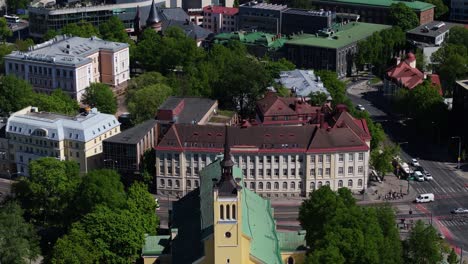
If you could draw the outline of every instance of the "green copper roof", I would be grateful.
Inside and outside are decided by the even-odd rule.
[[[252,256],[266,264],[281,264],[279,240],[276,233],[276,224],[273,218],[273,213],[271,207],[270,201],[262,198],[260,196],[244,187],[241,190],[241,196],[243,197],[242,214],[242,232],[251,238],[251,247],[250,252]],[[205,167],[200,173],[200,177],[201,181],[200,190],[202,226],[202,232],[205,233],[205,236],[212,232],[213,218],[213,183],[212,178],[219,180],[221,173],[220,159],[218,158],[215,162]],[[233,174],[234,178],[243,178],[241,169],[235,166],[233,166]],[[244,186],[242,180],[240,185]]]
[[[288,45],[293,45],[308,46],[328,48],[339,48],[344,47],[353,43],[364,39],[371,35],[375,32],[386,29],[392,27],[387,25],[366,23],[360,22],[351,22],[346,25],[338,27],[335,27],[335,31],[334,35],[328,37],[317,35],[306,34],[298,35],[291,37],[292,38],[285,43]]]
[[[424,2],[420,1],[404,1],[384,0],[329,0],[326,2],[336,2],[354,4],[364,5],[389,7],[393,4],[402,3],[406,5],[412,9],[416,11],[424,11],[435,7],[435,6],[429,3]]]
[[[150,256],[159,255],[163,254],[163,251],[168,247],[170,239],[170,235],[156,236],[151,236],[145,235],[145,243],[142,249],[142,256]]]
[[[305,238],[306,232],[302,230],[298,232],[278,232],[277,235],[279,239],[279,243],[281,251],[288,251],[303,250],[307,249],[303,246],[306,244]]]
[[[230,33],[222,33],[215,36],[214,42],[220,44],[224,44],[229,41],[236,40],[241,42],[247,45],[253,45],[266,47],[270,49],[278,49],[282,47],[287,40],[286,38],[282,37],[278,37],[272,34],[261,32],[232,32]]]

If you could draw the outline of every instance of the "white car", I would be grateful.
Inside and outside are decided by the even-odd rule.
[[[411,165],[417,167],[421,166],[420,165],[419,161],[416,159],[412,159],[411,161]]]
[[[424,177],[426,181],[428,181],[433,180],[433,179],[432,175],[428,172],[427,171],[424,173]]]
[[[420,171],[415,171],[414,174],[414,178],[418,181],[423,182],[421,181],[425,181],[425,177],[424,176]]]
[[[360,105],[362,104],[357,104],[359,105],[356,105],[356,109],[362,111],[366,110],[365,109],[364,106]]]
[[[468,213],[468,209],[464,208],[457,208],[451,211],[453,212],[451,213],[456,214],[466,214]]]

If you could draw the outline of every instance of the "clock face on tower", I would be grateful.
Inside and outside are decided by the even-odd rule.
[[[231,237],[231,233],[230,232],[226,232],[225,235],[226,238],[230,238]]]

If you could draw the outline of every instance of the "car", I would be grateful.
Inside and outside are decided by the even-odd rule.
[[[415,202],[417,203],[421,203],[434,202],[434,194],[432,193],[428,193],[424,194],[420,194],[417,198],[416,196]]]
[[[424,176],[424,177],[426,181],[433,180],[433,178],[431,174],[432,173],[430,173],[426,171],[424,174],[423,172]]]
[[[416,167],[420,167],[420,164],[418,160],[414,158],[411,160],[411,165]]]
[[[457,209],[453,209],[451,212],[451,213],[456,214],[468,214],[468,209],[466,208],[455,208]]]
[[[423,174],[419,171],[415,171],[413,175],[416,180],[419,181],[425,181],[425,178]]]
[[[364,106],[360,105],[362,104],[357,104],[359,105],[356,105],[356,109],[362,111],[366,110],[365,109]]]

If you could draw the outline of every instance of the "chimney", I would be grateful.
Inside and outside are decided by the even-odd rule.
[[[320,128],[325,128],[325,123],[324,114],[322,113],[321,112],[319,116],[320,124]]]

